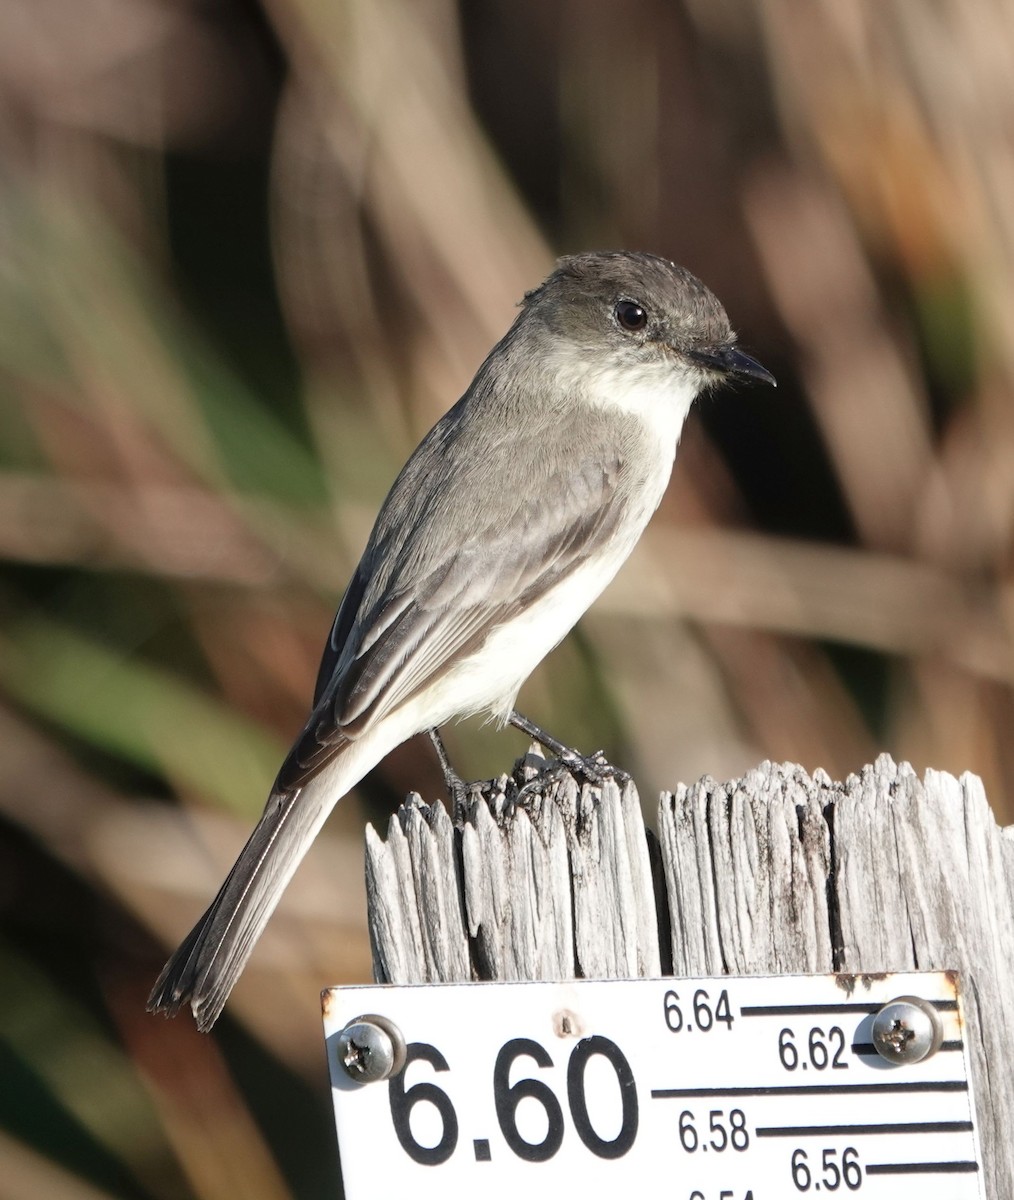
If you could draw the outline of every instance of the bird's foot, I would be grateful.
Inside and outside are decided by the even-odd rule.
[[[442,771],[449,798],[455,810],[459,809],[467,800],[471,787],[454,769],[450,762],[449,755],[437,728],[432,728],[427,731],[436,752]]]
[[[513,711],[507,720],[553,754],[555,759],[519,789],[518,798],[542,792],[568,774],[578,780],[601,786],[607,779],[611,779],[621,786],[630,779],[629,774],[611,765],[601,750],[588,755],[583,755],[554,738],[521,714]]]

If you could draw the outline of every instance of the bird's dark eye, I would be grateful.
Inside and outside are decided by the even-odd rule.
[[[645,327],[648,319],[646,311],[638,304],[632,301],[623,300],[617,303],[614,312],[616,319],[622,328],[628,331],[639,331]]]

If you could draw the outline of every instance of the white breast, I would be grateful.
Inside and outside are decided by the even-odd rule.
[[[538,663],[556,646],[610,582],[629,555],[664,494],[670,476],[681,429],[697,392],[696,380],[677,371],[649,369],[638,375],[626,364],[622,371],[567,366],[572,378],[560,380],[561,385],[580,389],[588,403],[638,416],[652,431],[647,443],[657,449],[649,461],[640,462],[645,477],[638,497],[628,506],[626,519],[606,544],[530,608],[496,630],[474,655],[436,685],[427,699],[430,725],[458,716],[483,711],[503,720],[513,707],[518,690]]]

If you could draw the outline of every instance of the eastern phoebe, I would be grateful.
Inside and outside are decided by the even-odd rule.
[[[397,745],[446,721],[482,711],[506,724],[521,684],[609,583],[636,543],[666,489],[684,421],[698,392],[733,376],[775,383],[768,370],[740,351],[722,304],[697,278],[679,266],[646,253],[589,253],[563,258],[545,282],[526,296],[514,324],[485,360],[465,394],[426,436],[394,482],[336,616],[319,671],[311,714],[279,772],[263,815],[210,907],[167,964],[149,997],[149,1009],[173,1014],[188,1000],[200,1030],[211,1028],[287,883],[336,802]]]

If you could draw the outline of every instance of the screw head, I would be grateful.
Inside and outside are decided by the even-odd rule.
[[[936,1053],[942,1042],[942,1027],[939,1016],[934,1006],[919,997],[901,996],[885,1004],[874,1017],[872,1029],[873,1043],[878,1052],[887,1062],[897,1065],[913,1065]]]
[[[398,1027],[388,1019],[374,1014],[366,1014],[348,1022],[337,1037],[336,1048],[338,1062],[353,1082],[364,1084],[384,1080],[398,1073],[405,1065],[406,1051],[405,1042]]]

